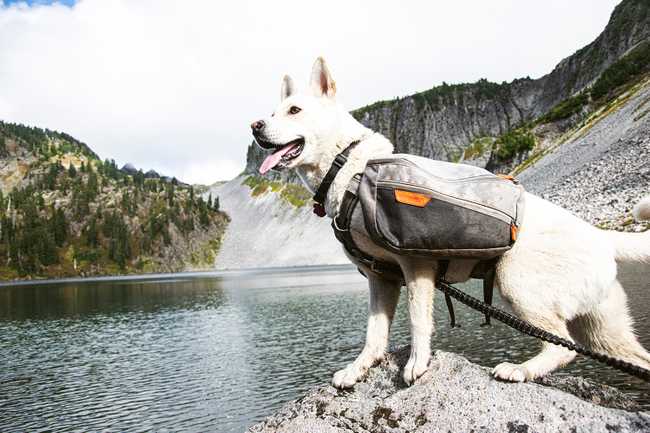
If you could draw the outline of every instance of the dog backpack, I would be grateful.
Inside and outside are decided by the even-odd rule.
[[[440,265],[440,279],[444,280],[447,265],[451,259],[473,259],[478,261],[472,271],[471,277],[483,279],[484,301],[490,305],[492,301],[496,260],[513,246],[516,240],[524,208],[524,189],[510,176],[500,176],[478,167],[433,160],[406,154],[394,154],[387,157],[370,160],[362,173],[355,175],[348,185],[337,214],[331,223],[335,234],[348,253],[369,270],[403,282],[403,276],[399,266],[377,260],[357,248],[352,237],[352,231],[363,233],[379,246],[398,254],[437,259]],[[346,162],[354,143],[337,156],[316,193],[314,211],[319,217],[324,215],[322,204],[338,171]],[[455,314],[450,296],[446,292],[445,297],[451,320],[451,327],[455,327]],[[485,324],[490,325],[490,317],[486,314]]]
[[[497,176],[479,167],[433,160],[412,155],[396,154],[389,157],[370,160],[362,174],[358,189],[358,197],[363,213],[365,229],[375,243],[396,254],[430,257],[445,259],[461,258],[487,260],[500,256],[511,248],[516,239],[523,211],[523,188],[508,178]]]
[[[495,175],[479,167],[433,160],[408,154],[394,154],[387,157],[370,160],[363,171],[352,178],[345,192],[337,214],[332,222],[335,235],[348,253],[369,270],[403,282],[402,270],[397,265],[380,261],[358,249],[352,237],[352,231],[363,233],[378,245],[397,254],[433,258],[440,263],[440,279],[444,279],[447,265],[451,259],[471,259],[478,260],[470,276],[483,279],[484,302],[491,304],[496,260],[513,246],[516,240],[524,209],[524,189],[510,176]],[[336,157],[314,196],[314,212],[321,217],[325,215],[323,204],[330,186],[339,170],[346,163],[348,154],[357,143],[353,143]],[[456,321],[451,299],[447,293],[445,297],[453,328]],[[490,324],[490,317],[486,314],[486,324]]]

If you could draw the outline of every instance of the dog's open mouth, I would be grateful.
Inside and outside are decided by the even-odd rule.
[[[286,144],[281,146],[277,146],[273,153],[266,157],[259,169],[260,174],[264,174],[272,169],[278,170],[286,167],[290,161],[296,158],[302,153],[305,143],[304,138],[301,137]]]

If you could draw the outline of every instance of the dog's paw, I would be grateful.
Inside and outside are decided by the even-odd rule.
[[[332,385],[340,389],[350,388],[354,386],[355,383],[359,381],[365,376],[365,372],[355,367],[352,363],[345,368],[336,372],[333,377],[332,381]]]
[[[404,369],[403,374],[403,378],[405,383],[410,386],[421,376],[425,373],[428,367],[430,359],[430,355],[424,356],[410,357]]]
[[[492,370],[492,374],[495,378],[507,381],[514,382],[523,382],[530,379],[528,372],[526,368],[519,364],[514,364],[505,362],[498,365]]]

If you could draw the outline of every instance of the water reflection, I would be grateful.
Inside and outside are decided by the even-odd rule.
[[[152,313],[172,309],[217,308],[224,300],[224,293],[219,280],[215,279],[191,280],[146,281],[132,282],[125,281],[111,282],[46,284],[33,286],[22,286],[15,288],[0,288],[0,320],[42,319],[68,317],[84,317],[97,314],[112,314],[133,311]]]

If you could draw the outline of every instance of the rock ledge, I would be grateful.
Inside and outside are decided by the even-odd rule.
[[[316,388],[303,397],[286,405],[276,414],[250,428],[248,432],[319,433],[362,432],[500,432],[522,433],[543,432],[650,432],[650,414],[633,411],[637,405],[615,389],[575,377],[550,377],[537,383],[512,384],[493,380],[488,368],[479,366],[458,355],[440,351],[435,353],[428,371],[410,388],[402,382],[399,369],[405,365],[409,352],[409,347],[390,353],[381,365],[371,370],[367,379],[349,391],[340,391],[328,385]]]

